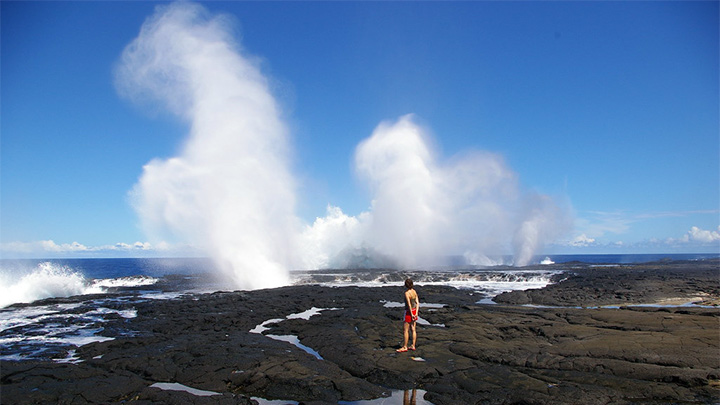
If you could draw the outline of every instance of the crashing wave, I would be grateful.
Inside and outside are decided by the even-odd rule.
[[[107,292],[111,288],[143,286],[156,283],[157,279],[145,276],[124,277],[116,279],[109,279],[89,280],[80,272],[70,267],[51,262],[42,262],[29,272],[19,277],[8,274],[0,274],[0,308],[17,303],[28,303],[46,298],[65,297],[90,294],[101,294]]]

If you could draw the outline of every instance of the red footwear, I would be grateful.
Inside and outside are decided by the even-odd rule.
[[[414,347],[410,347],[409,350],[414,351],[417,349]]]
[[[396,352],[403,353],[401,352],[406,352],[409,350],[406,348],[399,348],[401,349],[397,349]]]

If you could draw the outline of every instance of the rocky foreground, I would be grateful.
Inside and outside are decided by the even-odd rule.
[[[384,303],[401,300],[402,287],[375,288],[300,286],[249,292],[228,292],[191,296],[177,300],[134,303],[138,316],[130,320],[119,318],[104,331],[111,337],[114,329],[135,331],[134,336],[83,346],[77,350],[82,362],[73,365],[44,362],[3,362],[0,369],[1,393],[0,402],[10,404],[46,403],[229,404],[253,404],[251,397],[292,400],[308,404],[335,403],[388,396],[390,390],[420,388],[426,391],[425,399],[435,404],[531,404],[716,403],[720,401],[720,310],[716,307],[642,307],[635,304],[700,301],[710,304],[720,296],[720,272],[717,261],[679,263],[675,262],[604,268],[568,265],[572,270],[563,281],[540,290],[507,293],[496,297],[497,305],[477,304],[479,297],[470,292],[446,287],[417,286],[422,303],[446,304],[441,309],[421,308],[421,316],[429,325],[420,325],[417,352],[395,353],[401,342],[401,309]],[[218,394],[203,396],[151,387],[156,382],[177,383]],[[301,344],[317,352],[320,358],[293,345],[267,336],[296,335]],[[307,319],[286,319],[288,315],[313,308],[325,309]],[[595,308],[610,305],[616,308]]]

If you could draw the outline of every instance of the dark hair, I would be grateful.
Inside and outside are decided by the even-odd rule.
[[[404,284],[405,284],[406,289],[413,289],[414,283],[413,285],[413,281],[409,278],[407,279],[406,279]]]

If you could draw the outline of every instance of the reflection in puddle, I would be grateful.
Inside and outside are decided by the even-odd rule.
[[[410,390],[399,390],[393,391],[390,397],[380,398],[371,400],[351,401],[339,401],[338,404],[347,405],[433,405],[431,402],[424,399],[426,392],[425,390],[417,389]]]
[[[425,390],[417,389],[410,390],[393,390],[391,396],[369,400],[351,401],[339,401],[338,404],[343,405],[434,405],[433,403],[424,399],[426,392]],[[250,399],[257,401],[261,405],[296,405],[300,402],[292,400],[270,400],[258,397],[253,397]]]

